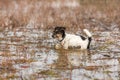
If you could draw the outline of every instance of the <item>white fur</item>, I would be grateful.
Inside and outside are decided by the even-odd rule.
[[[87,49],[88,43],[89,42],[88,38],[84,40],[81,39],[81,37],[73,34],[67,34],[66,32],[66,35],[62,42],[61,41],[61,45],[62,45],[64,49],[68,49],[68,47],[76,47],[80,46],[82,50],[83,49]],[[88,35],[86,36],[91,37],[92,36],[88,30],[86,29],[84,29],[84,32]]]
[[[87,34],[88,37],[92,37],[91,33],[86,29],[82,30]]]

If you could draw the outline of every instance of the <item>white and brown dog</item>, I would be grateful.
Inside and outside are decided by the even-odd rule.
[[[80,35],[80,36],[72,34],[69,34],[65,32],[66,28],[64,27],[58,27],[60,26],[56,27],[55,28],[52,35],[53,38],[57,39],[60,43],[55,45],[55,48],[58,49],[62,47],[62,48],[67,49],[70,47],[74,47],[77,48],[75,47],[82,49],[89,49],[90,48],[90,44],[92,39],[92,36],[90,32],[86,29],[83,30],[86,34],[88,37],[86,38]]]

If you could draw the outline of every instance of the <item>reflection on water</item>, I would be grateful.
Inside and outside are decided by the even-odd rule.
[[[108,58],[104,57],[104,55],[99,56],[99,54],[92,55],[90,52],[86,51],[78,51],[72,50],[74,51],[60,51],[59,54],[60,54],[58,59],[57,62],[56,66],[57,70],[62,70],[60,69],[67,71],[69,71],[69,73],[64,72],[64,76],[65,74],[69,76],[69,78],[66,76],[64,77],[69,79],[76,80],[93,80],[91,79],[95,80],[93,79],[101,80],[106,79],[104,80],[109,80],[113,79],[118,80],[119,78],[119,70],[120,68],[118,59],[111,58],[107,57]],[[94,59],[94,56],[98,56],[98,58]],[[63,73],[63,71],[60,72]]]
[[[5,29],[4,31],[0,32],[0,71],[1,69],[0,75],[0,79],[5,79],[3,78],[9,79],[16,80],[119,80],[120,78],[120,64],[119,66],[120,60],[120,49],[119,39],[120,33],[116,31],[116,33],[114,30],[109,32],[96,31],[92,33],[95,39],[93,39],[92,46],[90,51],[84,50],[71,49],[69,50],[55,50],[53,47],[54,43],[52,42],[54,41],[51,37],[51,32],[49,31],[45,31],[37,29],[29,28],[24,28],[20,27],[14,31]]]

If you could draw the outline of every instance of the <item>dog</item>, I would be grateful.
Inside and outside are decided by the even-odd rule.
[[[55,27],[53,32],[52,37],[60,42],[60,43],[55,45],[55,48],[58,49],[62,47],[64,49],[69,49],[70,47],[74,48],[78,47],[76,48],[85,49],[90,49],[90,44],[92,39],[92,35],[87,29],[83,29],[83,30],[86,34],[88,37],[87,38],[81,35],[79,36],[80,35],[69,34],[65,32],[66,30],[66,28],[64,27],[58,26],[56,27]]]

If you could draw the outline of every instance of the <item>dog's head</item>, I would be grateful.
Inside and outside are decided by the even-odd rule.
[[[65,32],[66,28],[65,27],[61,27],[57,26],[57,28],[56,26],[53,32],[52,37],[60,41],[62,41],[63,40],[65,36]]]

